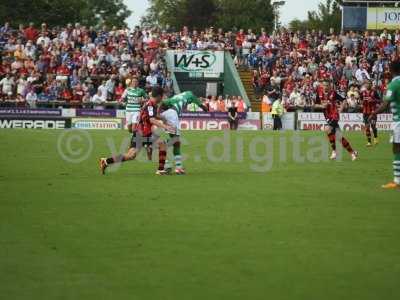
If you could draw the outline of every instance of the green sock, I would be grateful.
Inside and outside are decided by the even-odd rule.
[[[176,168],[183,168],[181,152],[180,143],[179,141],[174,144],[173,151],[174,157]]]
[[[400,153],[398,153],[394,155],[393,169],[394,173],[394,182],[400,185]]]

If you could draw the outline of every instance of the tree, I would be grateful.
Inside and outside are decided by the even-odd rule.
[[[342,4],[342,0],[325,0],[325,2],[320,2],[318,6],[318,10],[308,12],[308,19],[303,21],[296,19],[292,20],[289,24],[289,29],[293,31],[297,31],[298,30],[302,31],[309,30],[321,30],[325,32],[329,32],[332,27],[337,34],[341,29],[341,20],[342,16],[340,7]]]
[[[254,29],[267,28],[272,30],[274,18],[273,8],[270,0],[150,0],[150,7],[146,16],[142,19],[142,23],[146,25],[159,25],[164,26],[169,25],[177,30],[185,26],[198,29],[213,25],[227,29],[238,28],[242,28],[246,29],[250,28]]]
[[[310,29],[308,20],[304,20],[294,19],[289,24],[289,30],[293,32],[302,31],[300,32],[305,32],[305,31]]]
[[[308,13],[308,19],[310,27],[314,29],[318,29],[322,30],[326,32],[332,27],[335,31],[335,32],[339,32],[341,28],[341,10],[340,6],[342,1],[334,0],[325,0],[325,3],[321,2],[318,6],[318,11],[312,11]]]
[[[150,0],[150,7],[147,12],[146,16],[142,18],[142,24],[147,25],[159,25],[164,26],[168,25],[176,29],[180,29],[184,26],[188,26],[192,28],[204,28],[214,23],[215,21],[215,16],[216,8],[214,0]]]
[[[131,12],[123,2],[123,0],[34,0],[20,0],[16,1],[10,0],[2,0],[0,6],[0,19],[9,21],[14,24],[33,22],[37,24],[44,22],[51,26],[62,25],[69,23],[79,22],[86,25],[100,25],[102,24],[120,26],[126,25],[125,20],[130,16]]]
[[[219,7],[217,25],[225,29],[239,28],[248,29],[250,28],[256,30],[261,28],[265,28],[272,31],[274,22],[274,11],[270,0],[218,0]]]

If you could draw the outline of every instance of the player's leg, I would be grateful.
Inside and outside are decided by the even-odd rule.
[[[334,125],[335,124],[329,124],[326,129],[327,134],[328,138],[332,151],[331,157],[330,158],[331,160],[335,160],[337,158],[336,147],[336,129]]]
[[[180,135],[180,130],[179,117],[175,109],[170,109],[162,113],[162,118],[164,118],[167,124],[175,128],[175,132],[170,134],[170,139],[168,145],[172,144],[173,148],[173,154],[176,168],[175,171],[176,174],[181,175],[185,174],[182,162],[181,148]],[[167,161],[166,169],[172,169],[171,163]]]
[[[156,175],[165,175],[169,174],[165,171],[165,165],[167,154],[167,146],[165,142],[161,139],[158,139],[157,143],[159,150],[159,164],[158,169],[156,173]]]
[[[137,143],[136,136],[135,132],[132,136],[131,145],[127,153],[114,156],[107,158],[101,158],[100,161],[100,168],[103,175],[104,175],[106,170],[108,166],[117,163],[122,163],[128,161],[134,160],[136,157],[138,153],[138,149],[140,150],[140,146],[139,148],[137,148]]]
[[[357,160],[358,156],[358,152],[353,149],[349,141],[343,136],[341,136],[341,143],[343,147],[351,156],[353,161]],[[333,124],[335,127],[335,132],[340,132],[341,130],[338,122],[336,122]]]
[[[372,145],[371,126],[371,123],[369,121],[369,115],[365,114],[364,113],[363,119],[364,117],[365,132],[367,139],[367,147],[373,146]]]
[[[126,112],[126,122],[127,130],[131,133],[133,133],[132,126],[132,117],[133,113],[131,112]]]
[[[397,123],[394,129],[393,136],[393,149],[394,159],[393,163],[394,181],[388,184],[383,186],[383,188],[388,189],[395,189],[400,188],[400,122],[398,123]]]
[[[394,160],[393,164],[394,176],[394,181],[400,188],[400,141],[399,139],[399,143],[395,143],[393,144]]]
[[[353,149],[349,141],[344,137],[342,137],[341,140],[342,145],[345,150],[351,155],[353,161],[357,160],[358,156],[358,152]]]
[[[371,120],[371,126],[374,138],[373,142],[375,146],[376,145],[379,143],[378,137],[377,122],[377,118],[373,118],[375,119]]]
[[[175,173],[178,175],[184,175],[185,173],[184,167],[183,166],[181,150],[181,144],[179,135],[175,135],[172,140],[173,144],[173,152],[175,164]]]

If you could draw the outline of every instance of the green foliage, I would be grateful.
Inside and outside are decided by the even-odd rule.
[[[296,18],[297,19],[292,20],[289,24],[289,30],[293,31],[291,32],[295,32],[299,31],[303,32],[309,29],[309,24],[308,20],[300,20]]]
[[[217,25],[225,29],[240,28],[246,29],[250,28],[255,29],[266,28],[271,31],[273,30],[274,16],[273,8],[270,0],[219,0],[220,10],[219,17],[217,21]]]
[[[5,3],[0,4],[0,20],[6,20],[15,25],[31,22],[38,24],[45,22],[51,26],[60,25],[77,22],[88,25],[98,25],[102,24],[120,26],[126,25],[125,22],[126,18],[130,16],[131,12],[123,2],[123,0],[37,0],[33,1],[23,0],[14,1],[10,0],[1,0]]]
[[[342,1],[336,0],[325,0],[325,2],[320,2],[318,6],[318,10],[308,12],[308,19],[304,21],[297,19],[292,20],[289,25],[289,29],[293,31],[297,31],[298,30],[302,31],[309,30],[321,30],[325,32],[329,32],[332,27],[337,34],[341,29],[341,11],[340,6]]]
[[[146,25],[159,25],[164,26],[169,25],[175,29],[179,29],[186,25],[192,28],[202,28],[213,25],[227,29],[238,28],[251,29],[267,28],[272,29],[274,17],[273,9],[270,0],[262,1],[264,0],[150,0],[150,7],[146,16],[142,19],[142,23]]]

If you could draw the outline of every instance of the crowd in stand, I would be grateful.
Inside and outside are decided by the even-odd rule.
[[[254,72],[253,81],[254,88],[266,108],[279,98],[287,109],[311,110],[314,103],[318,103],[323,92],[322,83],[328,81],[343,99],[347,100],[350,108],[356,110],[360,104],[360,96],[367,82],[380,98],[385,90],[390,79],[389,61],[400,56],[400,32],[390,33],[385,30],[381,33],[367,32],[361,34],[354,32],[341,33],[337,35],[332,31],[327,34],[315,31],[294,33],[283,29],[271,35],[264,30],[257,34],[250,29],[226,32],[210,27],[203,31],[190,31],[185,27],[179,32],[171,32],[167,30],[147,30],[136,27],[132,30],[103,27],[98,30],[78,24],[69,24],[64,28],[50,28],[44,23],[38,30],[32,23],[27,27],[20,25],[18,29],[11,28],[7,22],[0,29],[0,83],[1,101],[13,101],[22,105],[34,106],[40,102],[62,101],[73,105],[119,103],[122,95],[130,78],[137,77],[142,87],[148,90],[155,86],[162,86],[169,95],[173,94],[173,81],[166,67],[164,56],[166,49],[213,50],[229,50],[235,58],[237,65],[251,68]],[[239,97],[208,97],[207,103],[212,111],[225,111],[232,105],[237,106],[239,111],[247,111],[246,103]],[[187,110],[197,110],[196,106]]]
[[[166,67],[164,56],[166,49],[223,49],[212,28],[207,32],[189,32],[186,27],[179,33],[156,30],[145,30],[137,27],[133,30],[112,28],[108,30],[105,26],[99,30],[77,24],[69,24],[64,28],[50,28],[44,23],[38,30],[32,22],[27,28],[21,25],[16,30],[7,23],[0,28],[0,104],[36,107],[39,104],[57,102],[79,107],[88,104],[96,106],[119,103],[129,81],[133,76],[139,79],[140,87],[150,90],[155,86],[162,86],[168,95],[173,95],[173,81]],[[246,109],[246,105],[240,97],[227,97],[221,102],[220,98],[210,97],[205,100],[211,111],[226,111],[230,105],[236,105],[239,111]],[[193,112],[197,107],[189,107]]]
[[[255,38],[254,35],[239,35],[236,39],[240,50],[237,55],[238,63],[250,67],[253,71],[253,83],[256,93],[262,96],[263,111],[267,111],[275,100],[280,99],[287,110],[313,111],[313,104],[320,103],[324,93],[323,82],[328,82],[341,99],[347,102],[349,112],[360,111],[363,92],[367,90],[373,93],[378,100],[382,98],[390,80],[389,62],[400,57],[400,30],[391,33],[386,30],[378,34],[374,32],[357,33],[353,32],[342,32],[337,35],[332,31],[328,34],[315,31],[294,33],[283,30],[277,34],[270,36],[263,34]]]
[[[32,106],[42,102],[61,101],[78,105],[88,103],[102,104],[119,102],[129,80],[133,77],[138,77],[141,87],[149,90],[155,86],[162,86],[169,95],[173,92],[173,82],[171,76],[167,71],[163,57],[165,48],[157,36],[152,36],[138,29],[131,31],[127,29],[108,29],[104,26],[100,31],[77,24],[73,25],[69,24],[64,28],[56,28],[50,29],[46,24],[42,24],[40,29],[36,29],[32,23],[26,29],[22,24],[17,30],[12,28],[6,23],[0,30],[0,49],[1,53],[0,80],[1,100],[14,101]]]

